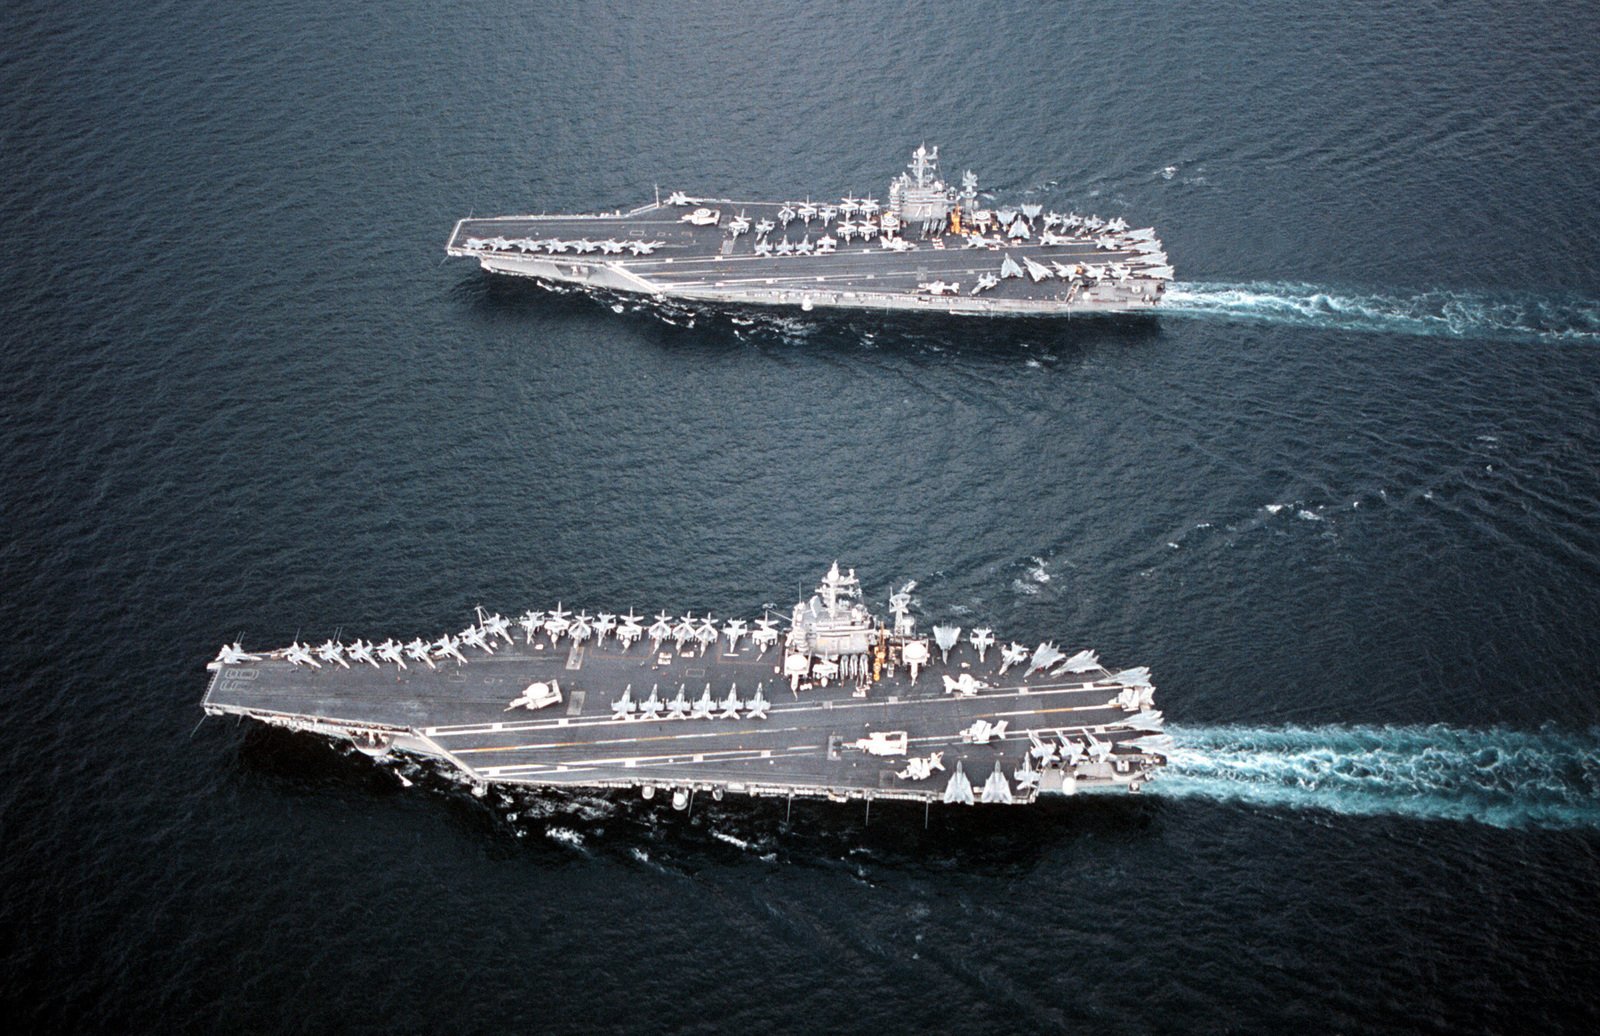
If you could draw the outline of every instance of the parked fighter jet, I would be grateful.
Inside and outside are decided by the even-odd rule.
[[[975,800],[970,782],[964,773],[962,764],[958,759],[955,771],[950,777],[942,799],[946,803],[958,803],[973,805]]]
[[[758,239],[753,247],[753,254],[760,256],[770,256],[773,252],[773,245],[768,241],[764,239]]]
[[[385,661],[394,663],[402,669],[408,668],[405,664],[402,654],[402,644],[390,637],[381,644],[377,645],[376,650],[378,657]]]
[[[708,682],[702,694],[692,705],[692,718],[712,719],[715,703],[711,695],[711,686]]]
[[[489,654],[493,654],[494,650],[488,641],[482,628],[475,626],[469,626],[461,631],[459,635],[461,641],[466,644],[480,649]]]
[[[456,659],[459,665],[468,662],[460,650],[460,642],[457,638],[446,635],[434,644],[433,651],[435,657],[441,659],[452,657]]]
[[[796,213],[794,209],[787,204],[781,207],[777,213],[777,217],[780,224],[785,227],[796,218]]]
[[[690,705],[685,696],[684,685],[680,684],[677,695],[667,704],[667,718],[680,720],[688,717]]]
[[[663,241],[639,241],[632,241],[627,244],[628,249],[636,256],[648,255],[652,253],[658,248],[666,243]]]
[[[629,613],[622,617],[622,623],[617,633],[617,638],[624,651],[643,636],[643,631],[639,625],[640,616],[635,616],[630,608]]]
[[[720,718],[733,719],[739,719],[743,704],[737,693],[736,684],[731,686],[727,695],[720,703],[721,710]]]
[[[349,666],[345,660],[343,645],[334,640],[330,639],[316,649],[317,654],[323,661],[337,664],[348,670]]]
[[[983,787],[981,798],[985,803],[996,803],[1009,804],[1014,801],[1013,793],[1009,784],[1002,771],[1000,761],[996,759],[993,771]]]
[[[947,626],[935,625],[932,630],[935,641],[942,654],[942,662],[947,665],[949,652],[959,641],[961,630],[960,626]]]
[[[420,638],[416,638],[405,646],[406,654],[414,660],[421,661],[428,665],[430,669],[437,669],[430,652],[431,645]]]
[[[667,198],[666,204],[673,206],[685,206],[691,203],[691,199],[682,191],[673,191]]]
[[[235,665],[248,661],[260,661],[262,657],[244,652],[240,642],[236,641],[232,644],[223,646],[214,660],[206,665],[208,669],[217,670],[227,665]]]
[[[604,613],[599,613],[594,624],[597,643],[602,643],[617,628],[617,618],[614,614]]]
[[[1029,668],[1024,672],[1024,679],[1036,672],[1044,670],[1054,665],[1066,657],[1053,642],[1042,642],[1033,652]]]
[[[379,664],[372,654],[372,645],[358,638],[346,647],[347,658],[355,662],[370,664],[375,668],[379,668]]]
[[[542,627],[545,617],[544,612],[529,610],[519,617],[518,624],[525,632],[526,643],[531,645],[536,635]]]
[[[745,703],[749,718],[760,719],[766,719],[768,710],[771,704],[764,696],[760,685],[758,685],[756,694]]]
[[[983,291],[997,287],[1000,279],[991,273],[985,273],[980,275],[970,293],[972,295],[976,295]]]
[[[999,740],[1003,739],[1009,720],[1003,720],[992,722],[980,719],[975,721],[970,727],[963,729],[960,733],[962,740],[969,743],[982,744],[987,743],[992,740]]]
[[[1013,642],[1010,645],[1002,648],[1002,664],[999,670],[999,674],[1003,675],[1011,666],[1026,660],[1029,656],[1029,651],[1020,644]]]
[[[969,639],[973,647],[978,653],[980,664],[984,663],[987,651],[994,643],[994,637],[991,629],[985,628],[975,628],[970,632]]]
[[[916,245],[911,242],[899,237],[892,237],[885,235],[879,242],[881,248],[899,253],[915,250]]]
[[[296,641],[285,651],[285,659],[295,666],[306,665],[320,669],[321,665],[312,657],[309,646]]]
[[[677,647],[681,650],[685,643],[693,639],[695,630],[693,624],[692,613],[687,613],[672,629],[671,635]]]
[[[730,220],[728,227],[731,236],[735,238],[747,232],[751,229],[751,223],[742,210],[739,215]]]
[[[775,627],[776,620],[765,616],[757,622],[757,629],[751,635],[753,644],[758,650],[758,656],[774,645],[779,637]]]
[[[657,685],[653,685],[651,693],[640,706],[640,719],[655,720],[660,718],[663,705],[657,693]]]
[[[942,761],[943,752],[936,752],[926,757],[915,757],[907,759],[907,767],[903,770],[897,772],[897,776],[902,779],[915,780],[925,780],[936,770],[945,770]]]
[[[728,653],[734,653],[737,649],[737,642],[748,630],[747,624],[742,620],[735,619],[729,621],[724,627],[722,632],[728,639]]]
[[[568,630],[568,636],[576,643],[580,644],[586,642],[593,633],[592,617],[581,611],[574,618]]]
[[[613,718],[619,720],[632,720],[638,709],[638,705],[631,697],[631,684],[628,684],[621,698],[612,702],[611,706],[613,713]]]
[[[514,641],[508,631],[510,622],[498,613],[480,619],[487,636],[491,639],[496,636],[500,637],[509,645],[514,645]]]
[[[609,239],[604,241],[599,242],[599,247],[602,254],[621,254],[624,249],[624,244],[613,239]]]
[[[673,630],[669,614],[663,611],[655,616],[656,622],[648,629],[648,634],[652,642],[652,651],[659,651],[661,643],[672,636]]]
[[[777,226],[770,220],[766,219],[762,219],[755,224],[754,231],[757,238],[762,238],[769,234]]]

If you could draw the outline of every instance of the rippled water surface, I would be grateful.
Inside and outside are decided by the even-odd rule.
[[[0,999],[28,1031],[1035,1031],[1592,1032],[1600,1021],[1600,476],[1599,21],[1590,5],[971,5],[605,6],[21,5],[9,8],[0,72],[0,225],[12,250],[0,273],[5,406],[0,409],[0,614],[7,737],[0,744]],[[1179,749],[1149,795],[1012,810],[934,810],[724,801],[681,812],[621,796],[471,798],[440,774],[377,768],[316,742],[199,718],[206,662],[220,641],[436,634],[483,604],[504,611],[568,604],[754,613],[837,559],[858,567],[875,598],[914,578],[921,613],[1151,666]],[[441,252],[460,215],[632,206],[663,190],[792,197],[877,192],[922,140],[997,195],[1158,226],[1180,277],[1159,320],[990,323],[658,308],[492,280]]]

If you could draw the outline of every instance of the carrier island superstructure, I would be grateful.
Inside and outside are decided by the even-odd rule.
[[[694,793],[960,803],[1030,803],[1045,795],[1137,791],[1155,776],[1170,749],[1146,667],[1109,670],[1088,648],[1069,652],[1050,640],[1032,647],[998,638],[992,629],[935,624],[923,634],[912,615],[911,585],[889,595],[887,622],[867,607],[858,576],[835,565],[784,621],[768,615],[751,621],[710,616],[573,611],[560,605],[513,619],[481,610],[464,630],[435,639],[329,641],[251,653],[237,643],[222,647],[202,703],[206,714],[240,716],[349,743],[377,758],[393,754],[429,760],[474,787],[638,789],[647,799],[661,793],[682,808]]]
[[[746,201],[693,197],[680,191],[625,213],[468,218],[457,223],[446,246],[448,255],[475,259],[484,271],[664,300],[824,309],[934,311],[965,315],[1028,316],[1155,312],[1174,273],[1154,228],[1131,228],[1125,219],[1048,211],[1039,203],[997,206],[980,199],[977,176],[968,170],[958,187],[939,178],[937,148],[918,147],[907,169],[889,183],[886,200],[848,195],[824,200]]]

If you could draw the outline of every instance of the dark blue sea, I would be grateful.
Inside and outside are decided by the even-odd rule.
[[[635,1032],[1595,1033],[1600,1021],[1600,10],[1590,3],[1118,4],[67,4],[12,0],[0,44],[0,861],[0,1008],[12,1032],[382,1033]],[[922,809],[728,800],[684,814],[625,795],[479,799],[301,737],[201,717],[207,662],[222,642],[430,635],[461,626],[477,603],[508,613],[555,603],[754,614],[837,560],[859,569],[874,600],[914,578],[920,612],[1150,666],[1179,748],[1145,795],[1008,810]],[[662,191],[782,198],[878,194],[922,141],[996,197],[1159,227],[1180,280],[1157,321],[988,322],[655,309],[491,278],[442,250],[459,216],[634,207]]]

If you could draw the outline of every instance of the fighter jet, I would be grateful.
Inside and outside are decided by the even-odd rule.
[[[592,617],[586,613],[580,612],[575,617],[568,631],[568,635],[574,643],[585,643],[593,633]]]
[[[1019,788],[1025,790],[1036,788],[1039,784],[1040,776],[1039,772],[1032,766],[1031,759],[1028,755],[1024,755],[1022,765],[1013,772],[1013,776],[1017,783]]]
[[[965,743],[984,744],[992,740],[1003,740],[1009,720],[1003,720],[992,722],[980,719],[973,722],[971,726],[960,731],[960,736]]]
[[[1071,244],[1072,238],[1061,236],[1047,230],[1040,235],[1039,242],[1040,246],[1061,246]]]
[[[962,763],[958,760],[956,768],[949,780],[943,795],[943,801],[948,804],[955,803],[973,805],[975,800],[970,782],[964,773]]]
[[[622,243],[613,239],[609,239],[604,241],[599,242],[599,247],[602,254],[621,254],[624,248]]]
[[[1053,274],[1050,268],[1029,257],[1024,257],[1024,265],[1028,274],[1034,282],[1038,283],[1051,278]]]
[[[925,780],[936,770],[943,771],[942,752],[936,752],[926,757],[915,757],[907,759],[907,767],[903,770],[897,772],[897,776],[902,779],[913,780]]]
[[[823,255],[835,253],[838,242],[831,236],[825,234],[816,241],[816,252]]]
[[[459,664],[466,664],[467,661],[460,650],[460,642],[457,638],[446,635],[434,644],[433,651],[435,657],[441,659],[452,657],[456,659]]]
[[[915,244],[902,238],[885,236],[879,240],[880,248],[898,253],[902,253],[916,248]]]
[[[747,232],[751,229],[751,223],[742,210],[739,215],[730,220],[728,227],[731,236],[735,238]]]
[[[1085,729],[1084,733],[1088,743],[1087,754],[1091,762],[1099,763],[1105,761],[1110,755],[1113,747],[1111,743],[1097,739],[1092,732]]]
[[[818,213],[824,226],[835,219],[838,215],[839,211],[837,207],[832,205],[823,205],[818,209]]]
[[[761,686],[759,684],[756,694],[745,704],[749,718],[760,719],[766,719],[768,710],[771,704],[764,696]]]
[[[488,641],[482,627],[470,626],[461,631],[458,635],[461,642],[480,649],[489,654],[494,654],[494,648]]]
[[[350,658],[350,662],[366,662],[374,668],[378,668],[378,659],[373,658],[373,646],[360,638],[355,638],[344,650]]]
[[[1002,664],[998,673],[1002,675],[1013,665],[1025,661],[1029,656],[1029,651],[1020,644],[1013,642],[1008,646],[1002,648]]]
[[[768,234],[775,228],[775,224],[770,220],[766,219],[762,219],[755,224],[754,231],[757,238],[765,237]]]
[[[594,625],[597,643],[602,643],[616,629],[617,619],[614,614],[604,613],[599,613]]]
[[[775,247],[775,253],[780,256],[787,255],[792,255],[794,251],[794,247],[786,235]]]
[[[297,641],[285,650],[285,659],[295,666],[306,665],[320,669],[321,665],[312,656],[308,646]]]
[[[1066,657],[1053,642],[1042,642],[1033,652],[1029,668],[1024,672],[1024,679],[1036,672],[1044,670],[1054,665]]]
[[[753,247],[753,254],[760,256],[770,256],[773,252],[773,245],[768,241],[764,239],[758,239]]]
[[[625,687],[622,697],[612,702],[613,718],[619,720],[632,720],[638,709],[638,705],[631,697],[631,683]]]
[[[262,657],[244,652],[240,643],[237,641],[232,644],[223,646],[214,660],[206,665],[208,669],[216,670],[228,665],[235,665],[248,661],[260,661]]]
[[[563,240],[553,238],[546,242],[546,247],[549,252],[553,254],[566,253],[570,248],[569,243]]]
[[[1092,650],[1081,650],[1070,657],[1058,667],[1052,671],[1052,675],[1061,675],[1068,672],[1076,674],[1086,672],[1100,668],[1098,657],[1096,652]]]
[[[1002,771],[1000,762],[997,758],[994,764],[994,769],[984,786],[981,795],[982,802],[1009,804],[1014,801],[1013,792]]]
[[[727,695],[720,703],[721,711],[720,718],[739,719],[743,704],[737,694],[736,684],[731,686]]]
[[[464,241],[464,247],[471,250],[480,250],[484,248],[487,243],[484,239],[478,238],[469,238]]]
[[[814,246],[807,234],[795,247],[796,254],[808,255],[814,253]]]
[[[715,703],[711,695],[711,686],[708,682],[702,694],[692,705],[692,717],[710,719],[713,715]]]
[[[404,661],[401,644],[392,638],[388,638],[376,648],[377,655],[384,661],[392,662],[402,669],[408,668]]]
[[[586,239],[581,239],[574,243],[574,250],[579,253],[591,253],[596,251],[599,247],[596,243]]]
[[[334,640],[330,639],[316,649],[317,656],[325,662],[337,664],[348,670],[350,665],[345,661],[343,645]]]
[[[999,276],[1003,279],[1008,278],[1019,278],[1023,276],[1024,272],[1021,266],[1017,264],[1011,256],[1007,254],[1004,259]]]
[[[994,643],[994,637],[991,629],[985,628],[976,628],[971,631],[969,638],[972,645],[978,653],[980,664],[984,663],[987,651]]]
[[[653,685],[649,696],[640,706],[640,719],[655,720],[660,718],[663,705],[657,693],[657,685]]]
[[[648,629],[648,634],[652,642],[652,651],[659,651],[661,643],[672,636],[673,630],[669,614],[663,611],[655,616],[656,622]]]
[[[636,256],[648,255],[652,253],[658,248],[666,243],[663,241],[647,241],[638,240],[628,242],[627,246],[630,251]]]
[[[777,211],[777,218],[780,224],[785,227],[796,218],[796,210],[786,203]]]
[[[526,644],[532,644],[537,633],[542,627],[545,617],[544,612],[531,610],[524,613],[518,620],[518,624],[525,632]]]
[[[948,664],[948,653],[958,643],[961,630],[960,626],[945,626],[935,625],[932,630],[935,641],[941,651],[943,664]]]
[[[737,649],[737,642],[748,630],[747,624],[742,620],[735,619],[729,621],[723,628],[722,632],[729,640],[728,653],[734,653]]]
[[[1047,741],[1039,737],[1037,732],[1030,729],[1028,735],[1032,746],[1027,756],[1037,758],[1041,766],[1047,766],[1060,755],[1060,747],[1055,741]]]
[[[679,720],[686,719],[689,713],[690,705],[685,696],[684,685],[680,684],[677,695],[667,704],[667,718]]]
[[[776,621],[767,616],[757,621],[757,628],[751,635],[753,644],[758,650],[758,656],[774,645],[778,638],[778,633],[774,627]]]
[[[682,191],[673,191],[668,197],[666,204],[673,206],[685,206],[691,203],[691,199]]]
[[[639,617],[632,614],[631,607],[629,613],[622,617],[622,623],[617,633],[617,638],[624,651],[643,636],[643,631],[639,624]]]
[[[677,647],[681,650],[685,643],[693,639],[695,631],[692,617],[692,613],[688,613],[673,627],[671,635]]]
[[[414,660],[421,661],[428,665],[430,669],[437,669],[430,653],[430,645],[418,637],[405,646],[406,654]]]
[[[709,612],[702,620],[700,625],[695,631],[695,639],[701,645],[701,654],[718,639],[718,631]]]
[[[497,612],[481,620],[486,634],[491,638],[497,636],[503,639],[509,645],[514,645],[514,641],[508,631],[510,622]]]

